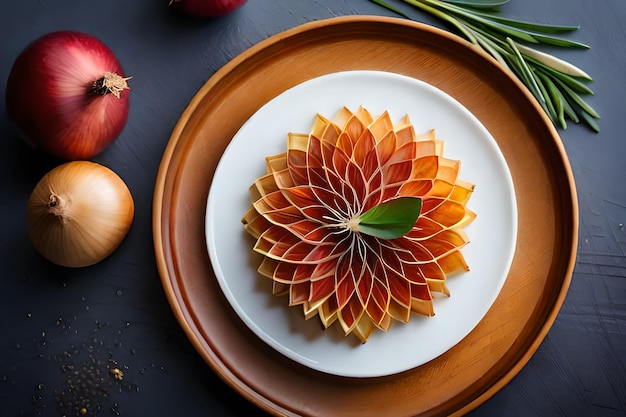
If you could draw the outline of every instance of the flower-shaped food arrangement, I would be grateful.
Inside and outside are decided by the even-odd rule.
[[[318,114],[309,134],[288,133],[288,152],[266,157],[267,174],[256,180],[250,189],[253,203],[241,220],[246,231],[257,240],[253,250],[263,255],[258,273],[273,280],[273,295],[289,295],[290,306],[302,305],[306,320],[318,314],[325,329],[338,321],[346,335],[353,334],[364,344],[376,328],[387,331],[394,320],[407,324],[412,313],[434,316],[433,291],[450,296],[445,277],[470,270],[460,250],[470,241],[463,230],[477,215],[466,207],[475,186],[458,178],[460,161],[443,158],[443,141],[436,139],[434,130],[417,135],[407,115],[395,125],[386,111],[376,119],[362,106],[355,113],[344,107],[330,120]]]

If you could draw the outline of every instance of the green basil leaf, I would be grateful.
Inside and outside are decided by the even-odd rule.
[[[402,237],[409,232],[412,226],[407,229],[406,225],[395,224],[375,225],[371,225],[359,224],[358,228],[359,232],[375,237],[387,240],[390,240]]]
[[[372,236],[385,239],[393,239],[401,237],[410,231],[415,224],[421,212],[422,204],[422,199],[418,197],[399,197],[387,201],[372,208],[361,215],[357,226],[357,230],[362,233]]]

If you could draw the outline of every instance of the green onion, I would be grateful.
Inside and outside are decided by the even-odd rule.
[[[537,100],[556,127],[563,129],[567,128],[566,118],[576,123],[583,122],[595,132],[600,132],[597,120],[601,116],[584,100],[583,95],[594,95],[593,91],[584,83],[594,81],[586,72],[570,63],[547,53],[537,50],[536,46],[541,44],[567,48],[588,49],[587,45],[566,39],[559,36],[579,29],[580,26],[543,24],[507,18],[497,15],[502,5],[506,4],[509,0],[401,0],[404,2],[448,23],[470,42],[478,46],[498,61],[502,67],[511,72],[524,84]],[[369,0],[407,19],[411,19],[406,13],[382,0]]]

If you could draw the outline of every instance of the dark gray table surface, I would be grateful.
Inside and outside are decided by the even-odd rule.
[[[210,21],[192,21],[172,16],[166,8],[167,0],[39,0],[1,1],[0,6],[0,184],[1,263],[4,269],[0,277],[0,415],[5,416],[31,415],[62,416],[56,400],[73,398],[65,378],[73,365],[84,374],[83,363],[92,360],[100,367],[108,361],[125,372],[124,384],[93,388],[91,400],[101,402],[101,415],[146,416],[257,416],[265,415],[219,379],[193,349],[167,303],[156,266],[152,237],[152,199],[158,166],[172,130],[189,101],[214,72],[243,51],[270,36],[306,22],[343,15],[366,14],[393,15],[367,0],[252,0],[230,15]],[[589,50],[557,50],[557,54],[593,75],[595,95],[587,100],[601,115],[599,135],[573,123],[560,132],[576,179],[580,213],[578,256],[569,292],[553,326],[534,356],[511,382],[470,414],[474,416],[626,416],[626,204],[626,80],[626,0],[513,0],[502,9],[502,15],[534,21],[581,25],[571,37],[592,46]],[[4,100],[6,81],[13,62],[25,45],[44,33],[64,28],[95,34],[115,52],[127,74],[132,75],[131,109],[127,125],[118,140],[94,160],[112,168],[127,182],[136,203],[134,224],[122,246],[106,260],[90,268],[68,269],[51,265],[34,251],[25,232],[25,204],[35,183],[58,162],[27,148],[16,136],[6,114]],[[415,20],[450,29],[427,15],[397,1]]]

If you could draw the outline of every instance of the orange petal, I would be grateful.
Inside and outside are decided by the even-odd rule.
[[[393,131],[394,127],[389,114],[386,110],[385,112],[378,117],[375,121],[368,126],[376,142],[380,141],[388,132]]]
[[[309,281],[311,282],[310,288],[309,301],[313,301],[327,298],[329,296],[334,292],[335,288],[335,284],[334,275],[331,275]]]
[[[412,161],[412,172],[411,179],[436,179],[440,165],[440,158],[435,155],[428,155],[417,158]]]
[[[428,217],[432,220],[448,227],[452,227],[464,218],[466,210],[464,205],[450,200],[438,198],[429,198],[431,197],[422,199],[422,215]]]
[[[356,164],[362,167],[367,156],[376,146],[376,139],[372,132],[368,129],[363,131],[361,135],[356,137],[358,138],[354,144],[352,155],[351,155],[354,160]],[[351,138],[354,138],[355,136],[350,135]]]
[[[432,190],[434,184],[432,180],[428,179],[420,179],[416,180],[410,180],[402,184],[398,192],[399,195],[406,196],[422,197],[428,194],[432,194],[431,190]]]

